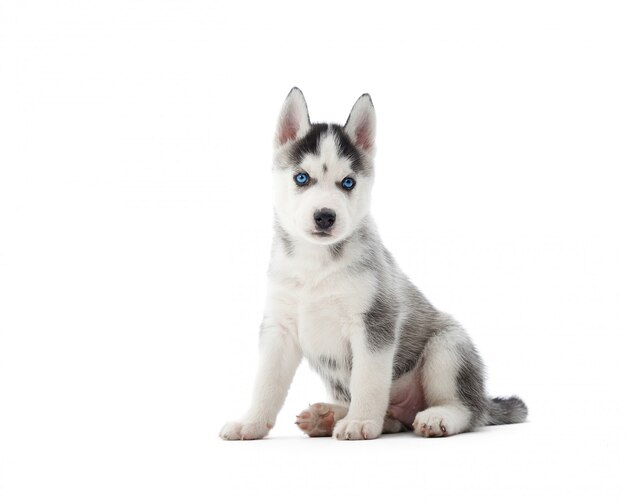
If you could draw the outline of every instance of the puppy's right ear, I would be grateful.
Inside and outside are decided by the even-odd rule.
[[[310,127],[310,123],[307,106],[303,93],[299,88],[294,87],[288,95],[284,103],[279,118],[275,138],[275,147],[279,147],[290,141],[300,138],[305,135]]]

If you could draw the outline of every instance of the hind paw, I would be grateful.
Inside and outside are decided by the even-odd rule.
[[[302,411],[297,417],[296,424],[301,430],[311,437],[322,437],[331,436],[335,422],[335,411],[329,405],[322,403],[311,404],[307,409]]]
[[[413,425],[415,432],[425,437],[440,437],[448,435],[448,427],[444,417],[433,414],[425,414],[422,412],[416,416],[416,419]]]

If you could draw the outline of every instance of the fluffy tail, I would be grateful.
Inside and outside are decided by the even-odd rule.
[[[528,414],[528,410],[524,402],[516,396],[511,396],[513,397],[503,398],[498,397],[490,400],[488,404],[489,417],[488,421],[488,425],[495,425],[519,423],[525,421]]]

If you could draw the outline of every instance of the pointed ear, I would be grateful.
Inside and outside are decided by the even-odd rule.
[[[304,136],[310,127],[310,123],[307,106],[303,93],[299,88],[294,87],[288,95],[284,103],[279,118],[275,138],[275,147],[279,147],[288,142]]]
[[[368,94],[363,94],[356,102],[353,107],[344,128],[346,132],[355,145],[369,153],[373,152],[375,143],[376,121],[375,112],[371,98]]]

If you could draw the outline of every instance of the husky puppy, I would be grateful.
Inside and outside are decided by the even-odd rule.
[[[365,94],[356,101],[345,125],[311,123],[303,93],[296,87],[288,94],[279,117],[274,144],[273,176],[275,197],[275,234],[270,265],[268,300],[260,332],[260,360],[250,408],[239,421],[227,423],[219,435],[226,440],[264,438],[273,426],[302,356],[320,374],[334,402],[316,403],[299,414],[296,424],[310,436],[331,436],[343,440],[375,439],[382,434],[410,430],[427,437],[450,436],[485,425],[524,422],[528,409],[518,397],[489,399],[485,392],[482,360],[462,326],[448,315],[435,309],[407,278],[382,243],[369,211],[373,179],[376,119],[371,97]]]

